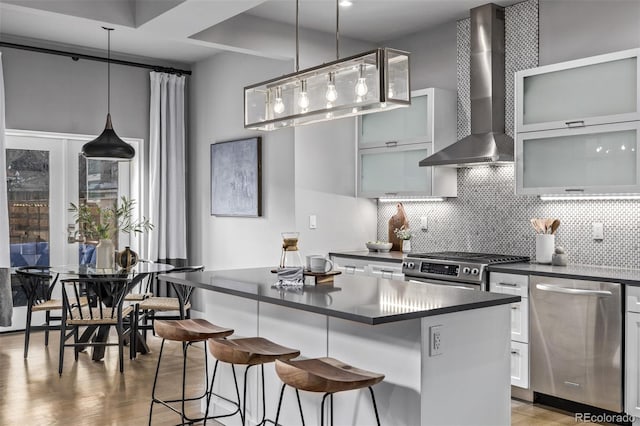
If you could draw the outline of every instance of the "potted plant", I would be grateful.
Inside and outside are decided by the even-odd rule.
[[[410,252],[411,250],[410,240],[412,235],[410,230],[408,226],[403,225],[399,228],[397,228],[393,231],[398,239],[402,240],[402,252]]]
[[[74,213],[74,219],[80,236],[79,240],[89,244],[96,244],[96,268],[113,268],[115,248],[114,241],[117,237],[119,232],[132,233],[142,233],[153,229],[153,225],[145,216],[140,220],[134,219],[133,214],[136,201],[123,195],[119,200],[115,201],[112,206],[102,208],[98,206],[85,203],[78,204],[70,203],[69,211]],[[126,248],[137,260],[137,255]]]

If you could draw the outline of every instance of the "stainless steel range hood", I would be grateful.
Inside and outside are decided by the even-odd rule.
[[[483,164],[503,162],[512,162],[514,158],[514,143],[512,138],[505,134],[505,69],[504,38],[505,15],[504,8],[494,4],[488,4],[471,9],[471,58],[470,63],[471,85],[471,135],[464,138],[420,161],[418,166],[453,166],[466,167]]]

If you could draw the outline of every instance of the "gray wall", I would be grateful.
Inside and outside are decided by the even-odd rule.
[[[514,196],[514,167],[510,166],[463,169],[458,170],[459,197],[443,203],[406,203],[405,207],[414,233],[412,248],[417,251],[460,250],[499,252],[527,255],[534,255],[534,234],[528,219],[535,217],[557,217],[562,222],[556,242],[565,246],[571,262],[640,268],[640,237],[638,231],[640,220],[640,203],[636,201],[586,201],[542,202],[538,197]],[[541,65],[636,47],[640,47],[640,1],[578,1],[568,0],[558,1],[544,0],[539,3],[539,56]],[[386,240],[388,219],[396,212],[393,204],[380,204],[378,211],[378,237]],[[591,222],[604,222],[605,240],[597,243],[591,239]],[[419,230],[421,215],[429,218],[428,231]],[[430,55],[422,61],[438,60],[438,55],[432,54],[428,49],[418,52]],[[455,63],[448,72],[456,76]],[[513,7],[528,8],[528,5],[521,4]],[[506,52],[517,56],[519,52]],[[533,8],[535,0],[529,0]],[[411,69],[416,74],[421,70]],[[506,43],[512,46],[518,43]]]

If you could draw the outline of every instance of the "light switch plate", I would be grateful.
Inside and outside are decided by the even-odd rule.
[[[604,238],[603,223],[594,222],[593,224],[592,222],[592,231],[593,239],[597,241],[602,241]]]
[[[317,229],[317,216],[315,215],[310,215],[309,218],[309,229]]]

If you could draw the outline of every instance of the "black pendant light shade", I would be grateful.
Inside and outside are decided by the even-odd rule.
[[[113,129],[110,112],[110,32],[114,29],[103,27],[108,34],[108,110],[105,128],[103,132],[95,139],[85,144],[82,149],[82,153],[84,157],[96,160],[127,161],[131,160],[135,155],[135,149],[118,137]]]
[[[130,145],[120,139],[113,129],[111,119],[110,113],[108,113],[104,131],[95,139],[85,144],[82,149],[83,155],[87,158],[95,159],[118,160],[131,160],[135,155],[135,149]]]

